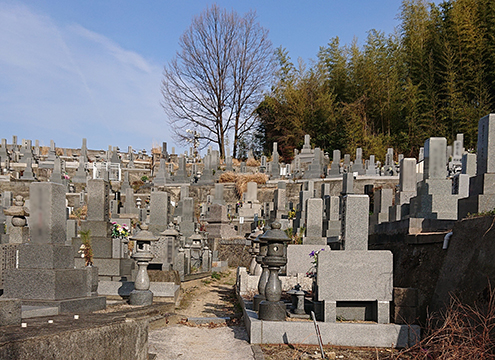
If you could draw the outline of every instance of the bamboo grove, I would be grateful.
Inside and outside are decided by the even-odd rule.
[[[277,49],[278,69],[275,85],[257,108],[258,131],[242,145],[269,153],[273,142],[278,142],[279,150],[286,161],[292,159],[294,148],[301,148],[305,133],[311,134],[311,144],[327,151],[338,149],[353,154],[357,147],[362,147],[365,156],[375,154],[378,159],[384,159],[386,148],[391,147],[408,156],[416,156],[427,138],[433,136],[446,137],[450,143],[457,133],[464,133],[466,149],[475,148],[477,139],[477,123],[479,118],[495,110],[495,0],[452,0],[436,5],[420,0],[404,0],[399,11],[400,24],[395,33],[388,35],[376,30],[370,30],[363,46],[359,47],[356,40],[350,44],[341,44],[338,37],[330,39],[327,45],[321,47],[313,64],[308,67],[301,62],[295,65],[284,48]]]

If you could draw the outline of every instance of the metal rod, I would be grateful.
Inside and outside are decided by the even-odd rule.
[[[311,311],[311,314],[315,328],[316,333],[320,349],[322,359],[325,359],[325,356],[322,344],[321,334],[317,323],[314,311]]]

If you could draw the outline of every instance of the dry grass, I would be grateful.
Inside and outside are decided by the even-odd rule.
[[[161,148],[159,147],[152,147],[151,152],[153,154],[161,154]]]
[[[230,172],[225,172],[220,175],[219,179],[219,183],[232,183],[237,181],[238,176],[239,175],[233,172],[229,171]]]
[[[236,187],[236,191],[239,197],[242,198],[243,193],[247,191],[247,183],[250,182],[255,182],[258,184],[264,184],[268,181],[268,176],[264,174],[260,173],[255,173],[257,174],[247,174],[239,175],[239,176],[235,183]]]
[[[64,150],[61,148],[56,148],[55,151],[57,156],[63,156],[64,154]]]
[[[40,154],[43,155],[48,155],[49,151],[50,148],[46,146],[41,146],[40,149]]]
[[[453,297],[450,305],[446,311],[436,316],[432,316],[428,321],[425,337],[413,347],[402,351],[401,355],[410,355],[412,359],[456,359],[460,360],[475,359],[495,359],[495,292],[487,287],[484,304],[472,306],[461,303],[458,298]]]
[[[250,166],[255,167],[260,166],[260,162],[257,160],[253,158],[249,158],[246,162],[246,166]]]
[[[232,160],[233,166],[240,166],[241,162],[240,160],[233,158]]]
[[[247,191],[247,182],[255,182],[258,184],[264,184],[268,181],[268,176],[264,174],[260,173],[252,174],[237,174],[233,172],[226,172],[221,175],[219,179],[219,183],[235,183],[236,190],[238,197],[242,198],[243,193]]]

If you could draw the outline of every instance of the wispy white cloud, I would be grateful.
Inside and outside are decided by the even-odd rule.
[[[88,138],[88,146],[92,148],[105,148],[109,145],[124,147],[130,145],[136,148],[151,148],[152,142],[171,141],[171,135],[163,112],[160,106],[160,86],[162,66],[144,58],[135,52],[127,50],[108,38],[76,24],[59,24],[48,16],[36,13],[25,5],[0,4],[0,137],[16,136],[48,143],[51,138],[60,146],[79,147],[83,137]]]

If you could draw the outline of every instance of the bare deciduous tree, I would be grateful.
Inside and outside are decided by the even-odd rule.
[[[161,91],[164,99],[162,104],[168,116],[170,124],[178,140],[183,141],[187,139],[186,129],[198,130],[201,139],[218,144],[221,156],[224,157],[226,140],[233,132],[235,157],[239,140],[243,135],[252,130],[254,122],[253,111],[262,99],[263,93],[273,74],[274,54],[267,30],[257,23],[255,12],[250,12],[241,17],[233,11],[229,12],[214,5],[192,20],[191,26],[181,37],[179,43],[181,50],[165,68]]]

